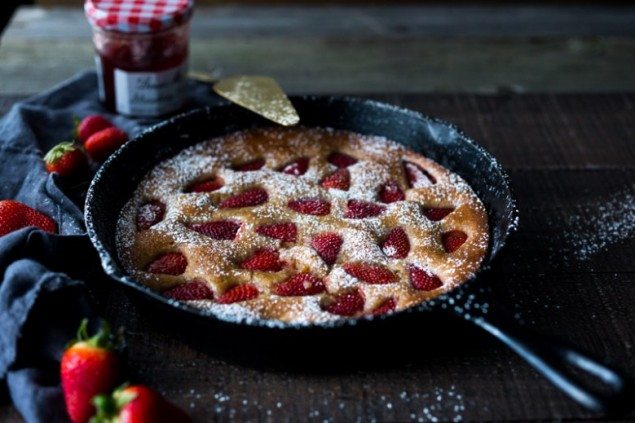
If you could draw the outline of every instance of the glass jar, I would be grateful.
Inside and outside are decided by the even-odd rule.
[[[192,5],[191,0],[177,0],[173,9],[157,9],[156,13],[148,14],[148,7],[139,6],[140,0],[120,0],[118,9],[111,7],[99,9],[100,5],[108,4],[108,0],[87,0],[85,8],[89,20],[93,28],[93,37],[96,53],[96,63],[100,98],[109,110],[125,115],[141,117],[156,117],[174,112],[181,109],[186,99],[187,91],[186,83],[189,36],[189,21]],[[145,0],[145,3],[156,6],[157,0]]]

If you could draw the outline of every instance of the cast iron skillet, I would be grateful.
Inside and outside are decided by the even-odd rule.
[[[452,125],[412,111],[373,101],[336,97],[317,97],[306,96],[292,98],[303,125],[344,129],[363,134],[384,136],[420,152],[462,176],[475,190],[487,208],[491,233],[489,250],[481,270],[475,278],[447,295],[416,308],[389,316],[358,319],[343,319],[331,324],[300,326],[257,321],[224,321],[202,311],[164,297],[127,276],[117,258],[115,240],[116,224],[120,210],[144,175],[159,162],[200,141],[248,128],[272,125],[267,121],[239,107],[227,104],[188,112],[170,119],[147,130],[113,154],[96,175],[87,194],[85,211],[88,234],[100,256],[104,270],[115,280],[130,288],[133,297],[139,299],[150,312],[189,327],[193,325],[206,330],[212,344],[221,338],[224,344],[246,339],[253,343],[265,339],[274,347],[291,344],[295,350],[307,345],[307,350],[315,349],[316,341],[328,337],[353,348],[367,332],[376,338],[382,333],[392,333],[407,325],[421,329],[425,322],[449,311],[456,313],[479,326],[503,342],[568,395],[587,408],[608,413],[618,413],[627,410],[635,392],[632,383],[613,369],[566,345],[540,337],[515,324],[513,319],[498,317],[490,311],[482,293],[484,275],[516,226],[517,213],[506,174],[492,156]]]

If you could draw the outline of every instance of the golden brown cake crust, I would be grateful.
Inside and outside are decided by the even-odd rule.
[[[395,299],[396,311],[416,305],[450,290],[471,277],[478,269],[487,250],[488,240],[487,214],[481,202],[465,181],[438,164],[398,144],[380,137],[370,137],[339,130],[300,127],[291,129],[274,128],[243,131],[200,143],[159,164],[144,178],[121,213],[117,229],[118,252],[125,269],[137,280],[161,292],[192,280],[203,281],[218,299],[229,289],[239,284],[252,283],[259,291],[257,298],[231,304],[220,304],[215,300],[187,301],[191,305],[205,309],[223,319],[263,319],[304,324],[334,320],[343,317],[327,311],[324,306],[335,296],[353,289],[361,291],[364,301],[363,310],[354,315],[370,314],[388,298]],[[309,272],[323,281],[326,291],[315,295],[279,296],[272,292],[273,287],[302,272]],[[342,267],[347,263],[368,263],[383,266],[397,276],[394,283],[371,284],[352,276]],[[347,167],[351,185],[348,190],[322,188],[321,181],[339,169],[328,160],[332,152],[345,153],[358,161]],[[185,271],[179,275],[154,274],[143,270],[161,253],[180,251],[187,259]],[[335,263],[329,267],[311,245],[312,238],[323,232],[337,233],[343,241]],[[191,229],[191,224],[231,219],[240,225],[234,240],[214,239]],[[262,249],[278,251],[283,270],[265,272],[246,269],[240,265],[255,252]],[[265,203],[253,207],[219,208],[219,202],[252,187],[262,187],[269,195]],[[398,226],[406,232],[410,246],[406,258],[389,258],[381,247],[389,232]],[[297,242],[286,242],[256,233],[257,226],[277,222],[291,222],[297,226]],[[162,202],[166,208],[163,220],[141,231],[136,225],[139,207],[150,200]],[[299,198],[319,198],[330,203],[330,213],[321,216],[298,213],[288,206],[288,202]],[[371,202],[384,208],[380,215],[364,218],[345,218],[350,199]],[[413,265],[440,279],[443,286],[429,291],[414,288],[410,272]],[[377,196],[383,185],[393,180],[405,194],[405,201],[383,203]],[[186,192],[193,182],[222,177],[223,187],[212,192]],[[462,231],[468,238],[456,251],[447,252],[441,238],[450,231]],[[279,170],[300,157],[309,158],[308,170],[298,177]],[[403,165],[409,161],[428,172],[428,177],[411,182]],[[447,216],[436,222],[426,217],[425,209],[454,208]],[[232,170],[236,165],[264,158],[264,166],[258,170],[248,171]]]

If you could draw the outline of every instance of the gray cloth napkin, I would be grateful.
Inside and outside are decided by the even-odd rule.
[[[73,338],[82,317],[94,315],[86,295],[89,286],[84,282],[89,274],[100,271],[98,259],[85,233],[83,214],[83,189],[63,192],[56,177],[46,173],[42,160],[42,155],[57,143],[71,139],[75,118],[95,113],[102,114],[132,137],[156,121],[132,119],[112,114],[104,110],[98,99],[96,76],[94,72],[84,72],[42,94],[16,104],[0,121],[0,199],[16,199],[51,216],[59,224],[59,235],[49,234],[30,227],[0,237],[0,375],[15,406],[27,422],[58,422],[67,421],[59,380],[59,360],[68,341]],[[204,84],[190,83],[190,99],[187,109],[221,102]]]

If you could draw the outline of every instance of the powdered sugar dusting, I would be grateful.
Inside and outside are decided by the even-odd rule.
[[[568,233],[564,240],[566,253],[578,260],[585,261],[594,255],[617,243],[635,236],[635,198],[633,194],[635,188],[633,184],[630,188],[614,194],[601,202],[596,202],[583,206],[580,212],[569,217],[567,226],[577,229]]]
[[[442,421],[457,422],[464,422],[464,415],[468,404],[462,392],[453,385],[446,387],[435,387],[428,391],[416,391],[405,390],[393,395],[378,395],[374,398],[369,399],[376,414],[367,416],[363,419],[359,414],[359,402],[350,398],[338,397],[330,392],[320,392],[308,386],[307,390],[314,399],[313,404],[323,404],[322,410],[312,408],[301,410],[295,404],[273,398],[271,403],[265,404],[245,393],[233,395],[220,391],[215,393],[212,400],[201,404],[201,394],[194,390],[189,391],[190,408],[194,409],[200,407],[212,407],[210,411],[218,418],[234,418],[238,415],[244,414],[245,410],[256,409],[273,421],[280,421],[288,419],[291,406],[300,420],[325,422],[339,421],[343,418],[352,421],[390,421],[408,419],[413,422],[438,422]],[[353,420],[351,416],[358,414],[357,418]]]
[[[134,277],[156,289],[161,290],[192,279],[202,280],[209,284],[216,297],[237,284],[253,283],[261,294],[255,299],[233,304],[219,304],[212,301],[194,301],[189,304],[225,320],[252,321],[256,319],[310,324],[341,318],[322,310],[322,299],[353,288],[360,288],[365,296],[364,314],[388,297],[396,298],[398,310],[418,304],[449,290],[471,277],[478,268],[487,248],[487,218],[484,208],[467,183],[436,163],[389,140],[330,129],[276,128],[238,132],[225,137],[200,143],[159,164],[146,176],[122,211],[117,234],[119,254],[126,268]],[[324,279],[327,292],[321,295],[297,297],[282,297],[271,294],[272,287],[301,272],[309,272]],[[399,282],[379,286],[366,284],[343,271],[341,265],[347,262],[367,262],[384,266],[399,276]],[[185,274],[175,276],[148,274],[141,269],[160,252],[180,250],[189,259]],[[328,154],[338,151],[358,159],[347,168],[352,178],[349,190],[327,189],[320,186],[321,179],[338,169],[327,161]],[[278,250],[285,267],[279,272],[262,272],[243,269],[240,264],[257,249]],[[341,235],[343,242],[335,264],[328,267],[311,246],[311,239],[321,232],[334,232]],[[410,255],[404,259],[389,259],[379,245],[393,227],[402,227],[407,233],[412,246]],[[137,232],[134,223],[139,205],[148,200],[160,200],[167,206],[164,219],[147,230]],[[411,286],[406,268],[413,261],[441,277],[445,285],[433,292],[418,291]],[[191,224],[228,219],[240,225],[234,240],[217,240],[189,229]],[[257,226],[274,222],[294,222],[298,231],[296,244],[260,235],[254,230]],[[220,201],[255,188],[267,191],[267,201],[254,207],[219,208]],[[316,199],[328,203],[328,213],[316,215],[297,212],[286,206],[289,201],[304,198]],[[409,189],[403,161],[413,162],[430,174],[435,183]],[[454,253],[446,254],[440,243],[440,233],[459,228],[468,234],[468,241]],[[351,199],[381,205],[382,209],[378,215],[354,219],[345,217]],[[406,200],[382,205],[378,198],[379,188],[388,181],[398,184],[405,193]],[[305,175],[297,176],[277,171],[300,157],[310,158],[309,167]],[[212,192],[186,192],[185,186],[218,177],[224,184]],[[456,210],[441,221],[432,221],[424,216],[423,207],[445,207],[449,205]],[[262,158],[266,162],[260,170],[236,171],[233,166]]]

